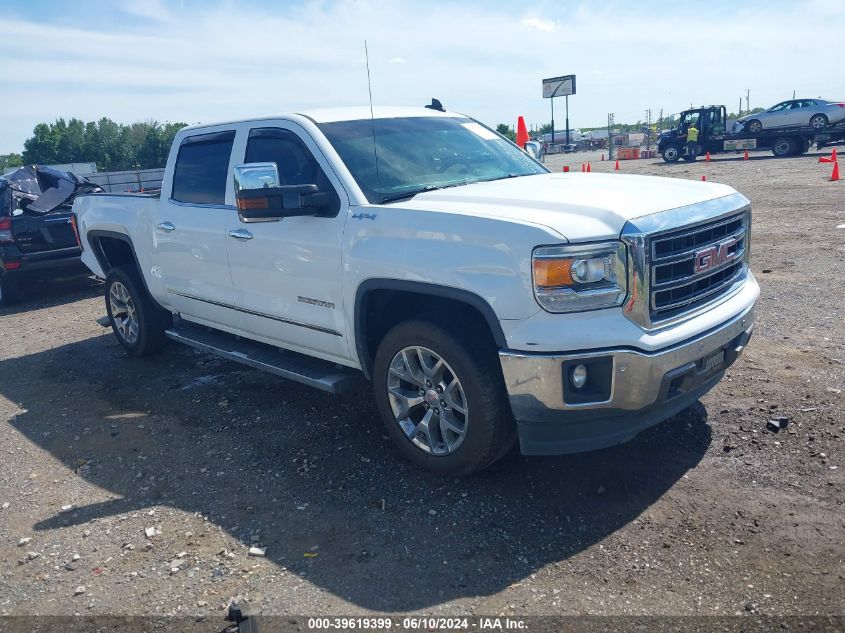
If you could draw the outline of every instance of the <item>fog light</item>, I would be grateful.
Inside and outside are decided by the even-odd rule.
[[[586,384],[587,380],[587,369],[585,365],[579,364],[572,370],[571,379],[572,384],[575,389],[581,389]]]

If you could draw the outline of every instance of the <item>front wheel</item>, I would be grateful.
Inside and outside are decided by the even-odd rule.
[[[758,133],[762,131],[762,123],[758,120],[750,120],[746,125],[745,130],[749,133]]]
[[[662,155],[665,162],[670,163],[674,163],[678,161],[680,157],[681,153],[679,147],[672,145],[668,145],[663,151]]]
[[[433,322],[420,320],[401,323],[388,332],[379,346],[374,363],[374,386],[377,405],[389,435],[403,455],[418,465],[440,475],[455,477],[471,475],[490,465],[506,453],[515,440],[515,429],[495,349],[490,343],[469,329],[457,333]]]
[[[166,341],[165,330],[172,325],[172,316],[154,304],[137,272],[134,268],[115,267],[110,270],[106,278],[105,287],[105,298],[108,317],[115,335],[120,343],[131,356],[144,356],[155,352],[162,348]]]

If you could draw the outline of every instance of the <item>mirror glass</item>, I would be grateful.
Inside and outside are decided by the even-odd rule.
[[[241,164],[234,167],[234,181],[235,191],[280,187],[280,182],[277,165],[273,162],[266,162],[262,163],[255,163]]]

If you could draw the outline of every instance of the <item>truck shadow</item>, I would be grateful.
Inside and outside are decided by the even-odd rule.
[[[257,534],[269,560],[320,588],[365,609],[400,612],[428,608],[457,598],[490,596],[548,565],[565,561],[636,519],[702,458],[711,440],[705,408],[699,404],[622,446],[585,455],[525,459],[514,452],[486,472],[468,480],[444,480],[416,469],[398,456],[382,432],[369,391],[337,398],[175,346],[150,359],[127,359],[109,334],[22,357],[0,361],[0,394],[21,407],[8,423],[25,437],[99,489],[96,501],[76,500],[73,512],[47,511],[34,530],[82,530],[102,519],[162,505],[201,515],[247,545]],[[212,578],[229,564],[225,558],[203,551],[200,573]],[[172,557],[162,543],[155,559]],[[163,540],[177,528],[165,525]],[[225,580],[235,584],[239,574]]]
[[[19,282],[16,288],[16,301],[12,305],[0,307],[0,315],[24,313],[31,310],[47,308],[77,301],[81,299],[103,295],[103,283],[95,279],[88,273],[56,278],[25,280]]]

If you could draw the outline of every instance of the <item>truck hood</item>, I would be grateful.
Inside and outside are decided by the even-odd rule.
[[[691,205],[734,194],[736,190],[726,185],[672,178],[615,174],[579,173],[557,173],[521,177],[454,187],[418,194],[413,199],[390,206],[500,219],[546,226],[572,242],[617,238],[626,222],[631,219],[675,208]]]

